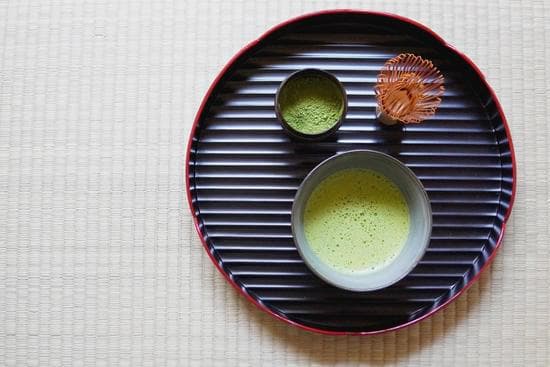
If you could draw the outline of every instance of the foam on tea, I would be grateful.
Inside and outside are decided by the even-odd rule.
[[[408,236],[410,225],[409,211],[405,198],[397,186],[386,177],[372,170],[360,169],[345,169],[326,178],[315,188],[307,202],[304,214],[304,227],[306,239],[314,253],[325,263],[341,272],[354,272],[373,271],[384,266],[393,260],[403,248]]]

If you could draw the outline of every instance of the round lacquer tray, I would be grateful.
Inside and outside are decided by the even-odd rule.
[[[469,286],[493,258],[500,244],[514,197],[514,157],[510,134],[501,108],[494,93],[473,63],[424,26],[399,16],[361,11],[340,10],[316,13],[296,18],[275,27],[240,51],[221,72],[207,93],[197,115],[190,137],[186,167],[187,195],[196,226],[208,254],[227,280],[258,307],[281,319],[309,330],[328,333],[374,333],[402,327],[427,317],[451,301]],[[326,284],[311,273],[300,258],[292,239],[290,221],[292,201],[300,182],[315,165],[332,155],[354,149],[372,149],[387,153],[402,161],[415,172],[427,189],[433,210],[433,231],[428,251],[420,263],[406,278],[395,285],[379,291],[358,293],[341,290]],[[343,84],[350,100],[347,117],[335,137],[325,142],[300,142],[292,140],[283,130],[275,115],[274,98],[278,85],[289,74],[302,68],[320,68],[333,73]],[[445,76],[446,91],[436,115],[422,124],[387,128],[375,120],[374,84],[379,70],[387,59],[406,51],[432,60]]]

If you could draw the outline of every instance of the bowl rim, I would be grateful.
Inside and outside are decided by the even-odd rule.
[[[420,180],[413,171],[398,159],[388,154],[378,151],[366,149],[356,149],[335,154],[316,165],[305,177],[302,181],[294,197],[291,212],[291,229],[293,241],[302,259],[308,268],[317,276],[326,282],[338,288],[350,291],[362,292],[379,290],[390,286],[398,282],[407,276],[418,264],[425,254],[430,243],[433,225],[433,214],[430,199],[424,186]],[[399,276],[391,279],[376,286],[364,287],[352,287],[336,282],[325,274],[320,272],[307,258],[303,251],[303,246],[309,246],[308,244],[300,243],[297,239],[295,217],[297,214],[298,197],[303,194],[304,187],[307,181],[317,174],[322,167],[335,160],[354,154],[364,154],[378,156],[378,158],[390,160],[398,166],[406,174],[414,181],[416,187],[421,194],[421,200],[426,204],[427,212],[427,230],[426,237],[421,246],[421,249],[408,265],[405,271],[399,274]],[[334,170],[331,174],[338,172]]]
[[[348,98],[346,90],[341,81],[333,74],[325,70],[314,68],[304,68],[291,73],[278,86],[275,96],[274,107],[277,118],[283,127],[285,131],[289,133],[292,137],[308,141],[322,140],[334,134],[339,129],[346,117],[348,106]],[[343,104],[341,113],[337,121],[328,129],[316,134],[310,134],[304,133],[293,128],[284,118],[281,112],[280,103],[280,94],[283,89],[291,80],[308,74],[321,76],[330,80],[336,85],[342,97],[342,102]]]

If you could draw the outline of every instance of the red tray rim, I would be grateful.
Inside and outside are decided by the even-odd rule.
[[[207,254],[212,262],[228,283],[232,285],[239,293],[258,308],[274,317],[300,329],[327,335],[375,335],[400,330],[430,317],[439,311],[445,308],[474,284],[493,261],[501,246],[506,227],[507,221],[511,213],[516,194],[516,163],[515,152],[511,136],[511,132],[502,107],[493,88],[488,84],[484,75],[474,62],[466,55],[447,42],[440,36],[427,26],[415,20],[394,13],[355,9],[330,9],[312,12],[290,18],[270,28],[260,36],[243,47],[226,63],[212,82],[201,102],[190,131],[186,150],[185,167],[185,180],[186,194],[195,229]],[[208,100],[220,80],[239,58],[255,46],[273,33],[288,25],[319,16],[336,14],[353,14],[379,16],[407,23],[423,30],[443,45],[460,56],[477,74],[489,92],[502,119],[511,153],[512,169],[512,193],[509,206],[503,220],[501,231],[494,250],[480,270],[462,289],[443,303],[424,315],[408,322],[389,328],[373,331],[331,331],[308,326],[295,322],[276,313],[255,299],[231,279],[214,257],[201,233],[199,221],[195,212],[190,187],[190,179],[189,172],[192,144],[199,121]]]

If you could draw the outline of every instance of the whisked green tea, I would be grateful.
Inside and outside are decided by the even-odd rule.
[[[346,169],[329,176],[316,187],[307,202],[304,214],[304,227],[306,238],[312,250],[322,261],[339,271],[346,272],[374,271],[384,266],[393,260],[403,248],[408,236],[410,225],[409,209],[402,193],[396,185],[386,177],[372,170],[360,169]]]

